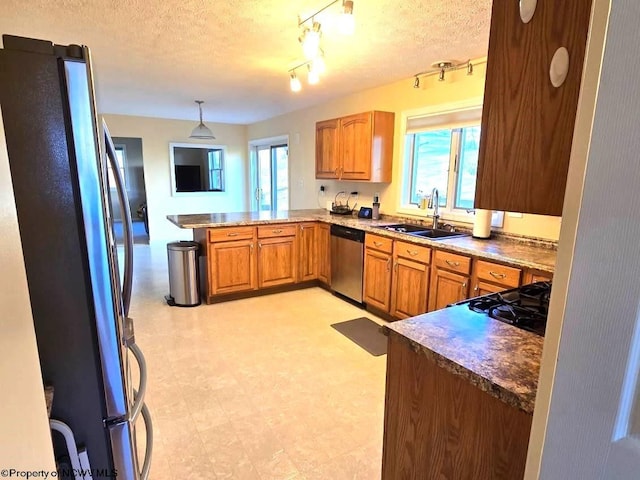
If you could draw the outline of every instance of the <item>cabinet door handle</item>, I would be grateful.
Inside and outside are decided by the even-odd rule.
[[[272,233],[277,234],[278,234],[282,233],[282,229],[274,229],[273,231],[272,229]]]
[[[387,261],[387,271],[390,271],[391,269],[391,257],[389,257]]]
[[[461,297],[463,300],[466,296],[466,294],[465,290],[467,286],[466,282],[463,282],[461,285]]]
[[[415,250],[412,251],[408,249],[406,250],[409,255],[414,256],[418,255],[419,252]]]
[[[398,271],[398,267],[399,263],[397,262],[395,262],[395,264],[394,268],[396,272]]]
[[[263,244],[259,243],[258,244],[259,249],[262,249],[262,245]]]
[[[503,279],[506,278],[507,275],[502,273],[492,272],[494,271],[489,271],[489,274],[495,278],[499,279]]]
[[[479,286],[477,284],[474,288],[474,292],[477,292],[479,290]]]
[[[254,249],[254,245],[252,242],[250,245],[250,251],[252,254]]]
[[[444,261],[449,265],[454,267],[458,267],[460,264],[460,263],[456,261],[446,260]]]
[[[374,246],[379,247],[380,247],[384,244],[381,242],[373,241]]]
[[[238,233],[234,232],[230,232],[232,233],[227,233],[228,238],[229,237],[233,237],[238,236]]]

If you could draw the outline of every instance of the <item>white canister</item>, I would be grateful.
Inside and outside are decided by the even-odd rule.
[[[486,239],[490,237],[491,231],[492,211],[486,210],[476,209],[473,229],[472,236],[476,238]]]

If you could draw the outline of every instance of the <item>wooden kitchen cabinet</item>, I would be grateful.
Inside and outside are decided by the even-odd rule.
[[[543,272],[536,270],[528,269],[524,275],[523,284],[528,284],[532,283],[545,281],[547,282],[551,282],[553,278],[553,274],[548,272]]]
[[[391,112],[372,111],[319,122],[316,125],[316,178],[321,179],[359,180],[375,182],[391,182],[394,125],[395,114]]]
[[[318,280],[326,285],[331,285],[331,260],[330,225],[325,223],[319,223],[317,230],[317,260]]]
[[[299,272],[298,281],[303,282],[313,280],[318,278],[318,244],[317,240],[318,236],[318,224],[314,222],[299,223],[298,229],[299,263]]]
[[[429,248],[395,240],[393,251],[393,264],[390,312],[392,316],[402,319],[418,315],[428,311],[428,295],[431,252]]]
[[[247,291],[257,288],[255,240],[255,229],[251,227],[234,227],[230,228],[208,229],[207,258],[207,268],[208,272],[207,279],[208,286],[207,290],[208,296]]]
[[[340,119],[330,119],[332,120],[321,121],[316,123],[316,178],[321,179],[333,179],[338,178],[339,154],[339,133]]]
[[[474,263],[473,276],[473,286],[472,296],[478,296],[502,291],[520,286],[521,282],[522,273],[521,269],[498,264],[482,260],[476,260]]]
[[[388,313],[391,306],[391,289],[393,240],[367,233],[365,237],[363,300],[366,304]]]
[[[258,227],[258,288],[263,288],[293,283],[297,282],[298,263],[296,233],[296,224],[286,224],[282,225],[273,225]]]
[[[429,311],[441,309],[452,303],[458,302],[468,298],[469,291],[471,264],[471,258],[443,251],[435,251],[431,275],[431,283],[429,291]]]
[[[590,18],[591,0],[565,0],[561,2],[538,1],[533,17],[527,25],[521,21],[519,14],[519,2],[494,2],[491,20],[475,198],[475,208],[561,216],[586,44]],[[569,70],[565,81],[560,87],[553,87],[549,77],[551,61],[558,47],[566,47],[569,53]]]
[[[388,341],[387,378],[385,398],[382,480],[413,479],[436,479],[511,480],[523,478],[532,420],[532,415],[509,405],[474,386],[469,379],[453,373],[438,365],[420,350],[410,348],[407,341],[391,334]]]

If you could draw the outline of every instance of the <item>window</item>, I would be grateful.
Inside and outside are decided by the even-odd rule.
[[[404,157],[405,175],[402,192],[401,209],[412,209],[414,213],[422,198],[431,195],[433,189],[437,188],[439,195],[439,204],[441,211],[451,217],[467,215],[466,209],[473,209],[479,148],[481,108],[476,107],[431,114],[425,114],[406,117],[406,128]]]

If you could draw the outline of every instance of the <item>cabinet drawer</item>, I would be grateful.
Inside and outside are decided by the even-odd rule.
[[[365,237],[365,247],[375,249],[384,252],[388,253],[392,253],[393,247],[393,240],[389,238],[379,236],[370,234],[367,233]]]
[[[430,264],[431,250],[427,247],[417,245],[410,243],[399,241],[395,241],[394,248],[394,254],[397,256],[425,264]]]
[[[471,258],[442,251],[435,251],[434,263],[436,267],[464,274],[470,274]]]
[[[258,238],[267,238],[278,237],[295,236],[296,232],[297,224],[293,223],[294,224],[289,224],[267,225],[258,227]]]
[[[520,285],[521,269],[510,267],[479,260],[477,263],[477,278],[509,287],[516,287]]]
[[[240,240],[252,239],[254,234],[254,227],[230,227],[226,228],[216,228],[208,230],[208,239],[211,243],[227,241]]]

